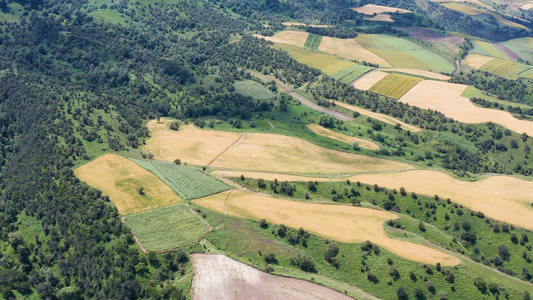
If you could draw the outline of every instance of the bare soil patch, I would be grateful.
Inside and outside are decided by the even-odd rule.
[[[350,136],[328,129],[316,124],[310,124],[306,126],[310,129],[310,130],[319,135],[323,136],[342,142],[350,144],[357,142],[361,148],[372,150],[379,150],[379,146],[373,142],[359,138],[354,137]]]
[[[194,273],[192,285],[192,299],[233,299],[235,298],[264,300],[277,299],[298,299],[305,300],[332,299],[347,300],[353,298],[333,290],[307,281],[273,275],[261,271],[220,254],[202,254],[199,253],[191,255],[193,264]]]

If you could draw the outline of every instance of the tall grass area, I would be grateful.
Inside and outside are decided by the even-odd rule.
[[[206,174],[199,170],[185,166],[177,165],[174,163],[156,160],[148,160],[130,159],[140,166],[151,172],[173,189],[175,192],[183,198],[188,200],[208,196],[230,189],[230,187],[224,183]]]
[[[185,204],[181,203],[132,214],[124,217],[126,223],[133,231],[145,249],[149,251],[158,251],[182,247],[194,242],[208,231],[208,225]]]

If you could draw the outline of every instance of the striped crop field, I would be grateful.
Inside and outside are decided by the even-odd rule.
[[[504,18],[500,15],[492,12],[476,8],[462,4],[458,3],[441,3],[440,5],[453,10],[469,15],[474,15],[487,14],[492,16],[501,24],[506,26],[525,29],[528,31],[530,31],[528,28],[520,24],[511,21]]]
[[[322,37],[323,36],[311,33],[308,36],[303,48],[317,51],[320,45],[322,38]]]
[[[354,65],[349,67],[348,67],[337,72],[330,76],[333,78],[342,82],[346,84],[353,82],[353,81],[374,68],[360,65]]]
[[[519,78],[528,78],[533,79],[533,67],[507,61],[500,59],[496,58],[491,60],[480,67],[479,69],[508,79],[515,80]]]
[[[350,61],[342,59],[332,55],[304,49],[289,45],[283,44],[277,44],[271,47],[286,51],[290,56],[298,61],[298,62],[309,65],[310,67],[318,69],[326,74],[330,76],[339,71],[348,67],[356,65],[356,64]]]
[[[389,74],[370,88],[370,91],[389,97],[394,99],[398,99],[406,93],[419,82],[423,80],[422,78],[415,77],[399,74]]]
[[[399,68],[406,68],[426,70],[442,73],[452,73],[454,69],[453,65],[441,57],[421,47],[416,44],[405,39],[382,34],[369,35],[367,34],[362,34],[355,38],[358,43],[368,50],[380,56],[393,66]]]
[[[499,43],[506,47],[516,55],[520,58],[525,61],[533,61],[533,38],[529,37],[524,38],[520,38],[509,40],[505,42]]]
[[[474,45],[474,50],[473,48],[470,52],[472,53],[494,57],[506,60],[510,60],[510,57],[500,50],[498,44],[485,42],[483,41],[475,40],[473,41],[472,41]]]

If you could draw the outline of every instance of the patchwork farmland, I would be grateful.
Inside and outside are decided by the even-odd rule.
[[[369,90],[376,93],[395,99],[399,99],[401,97],[406,93],[418,83],[424,79],[421,78],[398,74],[389,74],[372,86]]]

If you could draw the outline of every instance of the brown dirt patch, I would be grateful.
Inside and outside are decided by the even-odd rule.
[[[174,191],[154,175],[128,159],[114,154],[106,154],[76,169],[74,173],[78,178],[109,196],[110,200],[114,203],[121,214],[125,215],[176,203],[183,201]],[[144,189],[144,195],[140,195],[137,190],[142,186]]]
[[[362,90],[368,90],[375,84],[388,75],[388,73],[375,69],[363,75],[351,83],[350,85],[357,89]]]
[[[383,114],[377,113],[361,108],[341,102],[335,101],[335,104],[339,106],[350,110],[355,111],[361,114],[375,119],[388,124],[395,125],[399,123],[402,129],[411,131],[412,132],[417,132],[421,130],[414,126],[401,121],[393,117]]]
[[[397,219],[396,215],[388,212],[366,208],[341,205],[332,205],[301,202],[276,198],[239,191],[235,191],[229,198],[227,205],[227,215],[243,218],[257,220],[264,218],[269,222],[277,224],[283,224],[295,229],[302,227],[314,234],[342,242],[351,243],[358,243],[369,240],[394,253],[407,259],[423,263],[435,264],[439,262],[444,265],[455,265],[460,262],[457,258],[431,248],[390,238],[384,230],[384,223],[388,220]],[[221,212],[219,203],[209,197],[194,200],[198,205]],[[220,196],[215,196],[218,202],[222,201]]]
[[[400,13],[410,13],[411,11],[403,9],[391,7],[376,5],[370,4],[368,4],[361,7],[355,8],[351,8],[356,12],[369,15],[373,15],[374,13],[378,14],[386,12],[391,13],[399,12]]]
[[[372,150],[379,150],[379,146],[373,142],[359,138],[354,137],[350,136],[328,129],[316,124],[310,124],[306,126],[310,129],[310,130],[319,135],[333,139],[342,142],[350,144],[357,142],[361,148]]]
[[[318,50],[323,52],[340,56],[351,60],[364,61],[372,63],[377,64],[382,67],[392,67],[389,63],[379,56],[363,47],[354,39],[343,39],[323,36],[321,43]]]
[[[494,109],[488,109],[475,106],[469,99],[461,95],[468,86],[464,85],[429,80],[425,80],[420,82],[399,99],[400,102],[426,109],[430,109],[438,111],[449,117],[461,122],[470,123],[482,123],[491,122],[499,124],[507,128],[520,134],[526,132],[529,136],[533,135],[533,122],[517,119],[507,112]]]
[[[272,299],[300,299],[305,300],[332,299],[347,300],[352,298],[328,288],[306,281],[268,274],[220,254],[198,254],[191,254],[193,265],[194,273],[192,285],[192,299],[233,299],[235,298],[265,300]]]

